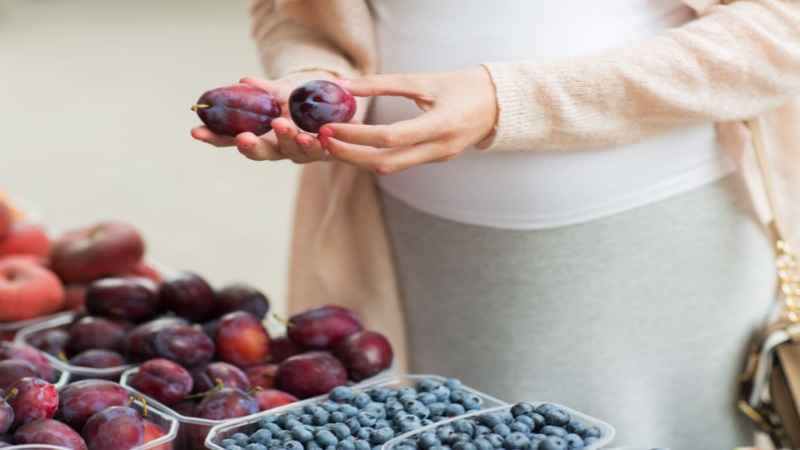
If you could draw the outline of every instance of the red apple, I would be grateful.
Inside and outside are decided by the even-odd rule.
[[[0,321],[16,321],[29,319],[54,313],[63,308],[65,296],[63,287],[57,277],[50,271],[32,262],[15,259],[0,261]]]
[[[0,242],[0,256],[7,255],[34,255],[43,257],[47,257],[50,252],[50,240],[43,228],[36,224],[25,222],[15,222],[11,226],[5,237]]]
[[[110,274],[128,273],[141,261],[145,250],[145,244],[138,230],[132,226],[123,222],[110,221],[99,223],[93,226],[68,232],[58,238],[54,244],[51,256],[51,264],[55,272],[64,280],[68,282],[88,282]]]

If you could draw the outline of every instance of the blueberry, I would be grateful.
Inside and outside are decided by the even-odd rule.
[[[525,415],[521,416],[517,416],[515,419],[515,423],[521,423],[527,425],[531,430],[535,427],[533,418],[530,416]]]
[[[331,431],[323,429],[316,432],[315,436],[315,440],[321,447],[325,448],[332,445],[336,445],[338,442],[337,438]]]
[[[410,445],[406,444],[400,444],[398,445],[394,447],[393,446],[394,450],[417,450],[417,447],[415,446]]]
[[[486,439],[491,443],[493,447],[497,448],[501,448],[503,445],[504,440],[503,437],[498,434],[493,433],[486,436]]]
[[[402,433],[406,433],[417,429],[421,427],[420,419],[415,416],[410,416],[405,418],[399,422],[398,427]]]
[[[379,402],[386,402],[390,395],[390,390],[386,388],[376,388],[368,391],[368,395],[370,396],[372,401]]]
[[[511,430],[509,426],[504,423],[501,423],[494,427],[493,428],[493,432],[496,434],[500,435],[501,437],[505,437],[511,434]]]
[[[472,443],[467,441],[461,441],[455,443],[452,448],[454,450],[476,450],[476,446]]]
[[[429,432],[424,432],[419,435],[418,440],[419,446],[423,449],[427,450],[433,447],[441,444],[440,440],[439,440],[434,432],[427,431]]]
[[[369,440],[371,444],[375,445],[379,445],[383,444],[388,441],[393,437],[394,437],[394,433],[392,429],[388,427],[384,427],[374,430],[371,434]]]
[[[360,439],[358,439],[354,441],[355,450],[370,450],[371,448],[370,444],[366,440]]]
[[[358,414],[359,410],[355,407],[349,404],[344,404],[340,406],[339,412],[340,412],[349,418],[354,416]]]
[[[391,428],[391,423],[388,421],[384,419],[381,419],[377,420],[374,426],[374,428],[382,428],[387,427]]]
[[[314,436],[312,432],[307,429],[303,426],[297,426],[292,428],[291,433],[292,438],[303,443],[305,443],[314,440]]]
[[[341,403],[351,401],[355,396],[355,392],[351,388],[344,386],[340,386],[333,389],[329,394],[329,399],[335,402]]]
[[[475,434],[475,427],[471,421],[465,420],[458,420],[452,423],[453,429],[457,432],[466,434],[471,437]]]
[[[299,416],[298,421],[305,425],[309,425],[313,424],[313,416],[310,414],[303,414]]]
[[[345,440],[347,441],[341,441],[337,444],[336,449],[337,450],[355,450],[355,446],[354,442],[350,440]]]
[[[530,444],[530,440],[524,433],[518,432],[514,432],[505,437],[503,446],[507,450],[518,450],[527,449]]]
[[[484,438],[481,437],[474,440],[474,444],[476,448],[476,450],[493,450],[494,446],[492,444],[488,439]]]
[[[539,444],[538,450],[567,450],[568,446],[566,442],[563,438],[556,436],[549,436]]]
[[[551,425],[547,425],[541,429],[541,433],[546,435],[562,437],[566,436],[567,432],[565,429],[560,427]]]
[[[424,426],[428,426],[434,424],[434,421],[433,421],[429,419],[422,419],[421,421],[421,425]]]
[[[399,402],[395,402],[391,403],[387,403],[385,407],[386,415],[389,417],[394,417],[401,412],[405,412],[404,406]]]
[[[327,423],[330,417],[330,413],[322,407],[317,406],[311,409],[310,413],[312,417],[312,423],[319,426],[323,425]]]
[[[529,434],[532,430],[530,426],[522,422],[516,421],[510,425],[510,429],[514,432],[520,432],[525,434]]]
[[[543,415],[547,424],[562,427],[567,425],[571,419],[570,415],[564,411],[559,409],[555,409],[548,411]]]
[[[503,411],[498,413],[499,415],[502,419],[505,424],[509,425],[514,422],[514,418],[512,414],[507,411]]]
[[[427,392],[431,391],[440,385],[440,383],[434,380],[430,379],[423,379],[417,383],[417,389],[423,392]]]
[[[431,417],[436,417],[436,418],[440,417],[445,413],[447,406],[445,403],[437,402],[428,405],[429,412]]]
[[[461,404],[468,410],[479,410],[482,403],[482,399],[478,396],[473,394],[464,394]]]
[[[260,429],[253,434],[249,438],[249,442],[254,443],[261,443],[267,445],[272,438],[272,433],[268,430],[264,429]]]
[[[431,391],[432,395],[433,393],[439,401],[445,401],[449,399],[451,394],[450,389],[445,386],[441,385]]]
[[[331,412],[338,411],[340,406],[339,404],[333,401],[329,400],[326,400],[322,402],[320,406],[326,410],[326,411]]]
[[[296,440],[290,440],[283,445],[286,450],[304,450],[304,445],[298,441]]]
[[[355,435],[358,439],[367,440],[368,440],[372,433],[373,429],[368,427],[364,427],[357,431]]]
[[[337,438],[341,440],[351,436],[351,433],[349,427],[343,423],[337,423],[330,425],[329,429],[337,436]]]
[[[273,434],[273,439],[282,440],[287,440],[291,438],[291,433],[285,430],[279,430],[278,432],[274,433]]]
[[[343,413],[339,411],[336,411],[331,413],[329,418],[329,422],[336,423],[341,423],[345,421],[347,417]]]
[[[358,420],[362,427],[372,427],[378,419],[374,415],[366,412],[361,412],[356,416]]]
[[[447,442],[451,443],[462,442],[467,442],[471,441],[471,436],[465,433],[461,433],[455,432],[449,436]]]
[[[437,436],[437,438],[441,441],[446,441],[449,437],[449,436],[455,432],[452,426],[450,425],[445,425],[437,428],[435,432]]]
[[[599,438],[597,437],[586,437],[588,438],[584,438],[584,445],[587,446],[591,445],[599,441]]]
[[[411,387],[405,387],[397,391],[397,397],[401,402],[403,401],[412,400],[416,398],[417,392],[415,388]]]
[[[244,448],[238,445],[234,444],[230,445],[231,446],[226,447],[226,450],[244,450]]]
[[[597,427],[596,426],[592,426],[592,427],[586,429],[585,432],[580,435],[585,439],[590,438],[600,438],[602,434],[601,430]]]
[[[514,417],[517,417],[530,414],[534,412],[534,407],[531,403],[525,402],[521,402],[516,404],[512,407],[510,411]]]
[[[445,386],[452,390],[453,389],[458,389],[462,387],[462,384],[460,380],[455,378],[450,378],[445,382]]]
[[[451,392],[449,398],[450,402],[456,403],[460,403],[464,400],[465,394],[465,392],[461,390],[451,390]]]
[[[489,427],[482,425],[476,425],[475,428],[475,434],[480,436],[485,435],[491,433],[491,429]]]
[[[226,438],[221,441],[222,446],[224,447],[228,447],[233,445],[237,445],[237,441],[234,441],[236,440],[230,438]]]
[[[489,414],[484,414],[478,417],[477,419],[479,423],[490,428],[492,428],[502,423],[503,423],[502,418],[498,414],[492,413],[487,413]]]
[[[420,401],[413,400],[402,404],[407,412],[421,418],[425,418],[430,415],[430,411],[428,407]]]
[[[325,449],[323,450],[336,450],[336,445],[332,445],[325,447]]]
[[[534,426],[533,428],[536,429],[541,429],[544,425],[545,427],[546,423],[545,418],[541,415],[537,413],[534,413],[529,416],[533,422]]]
[[[282,448],[283,444],[283,441],[278,439],[273,438],[269,443],[268,448]]]
[[[361,425],[357,417],[350,417],[352,418],[348,418],[345,422],[345,425],[347,425],[351,432],[351,433],[355,433],[359,430],[361,429]]]
[[[353,406],[358,407],[356,408],[362,409],[372,402],[370,396],[365,393],[358,393],[352,401]]]
[[[294,428],[294,427],[301,426],[304,424],[297,419],[290,419],[286,421],[286,425],[284,427],[285,430],[290,430]]]
[[[386,412],[385,407],[382,403],[373,402],[369,404],[364,408],[363,407],[364,412],[369,413],[376,417],[381,418],[386,417]]]
[[[425,405],[428,405],[437,401],[437,399],[435,395],[429,392],[424,392],[417,396],[417,401],[418,401]]]
[[[298,417],[291,413],[287,413],[280,415],[276,421],[276,424],[283,428],[287,428],[287,422],[298,419],[296,418]]]
[[[570,449],[583,449],[584,445],[583,439],[579,435],[572,433],[565,435],[564,439],[567,443]]]
[[[464,407],[461,404],[453,403],[446,407],[445,411],[445,415],[450,417],[454,417],[462,415],[466,412]]]
[[[229,438],[236,442],[236,444],[240,445],[244,445],[248,443],[249,442],[249,438],[246,434],[242,433],[235,433]]]
[[[264,417],[259,420],[259,425],[260,427],[264,427],[269,423],[274,423],[277,421],[278,417],[275,415],[269,415]]]

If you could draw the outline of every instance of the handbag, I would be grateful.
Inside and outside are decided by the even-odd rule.
[[[773,219],[767,226],[767,232],[774,239],[776,256],[775,266],[778,280],[776,311],[763,329],[757,330],[749,348],[743,370],[739,379],[740,393],[738,407],[761,430],[769,436],[777,448],[800,449],[800,273],[797,256],[784,237],[777,208],[776,197],[761,124],[757,119],[747,121],[753,141],[753,146],[764,184],[764,188]]]

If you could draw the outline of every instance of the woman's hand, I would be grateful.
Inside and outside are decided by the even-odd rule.
[[[251,77],[241,78],[240,83],[251,85],[269,92],[276,96],[282,108],[283,116],[272,121],[273,130],[261,136],[257,136],[250,132],[240,133],[236,137],[224,136],[216,134],[203,125],[192,129],[191,134],[194,138],[218,147],[225,147],[236,146],[241,154],[252,160],[256,161],[290,159],[296,163],[307,163],[321,160],[330,159],[326,151],[321,147],[320,142],[314,135],[303,132],[293,123],[289,117],[288,98],[294,88],[310,80],[334,78],[329,72],[302,72],[277,80],[269,81]]]
[[[492,133],[498,114],[495,90],[488,72],[482,67],[454,72],[430,74],[388,74],[336,81],[356,96],[401,96],[413,100],[424,112],[415,118],[387,125],[329,124],[323,126],[318,136],[323,147],[335,158],[381,174],[393,173],[415,165],[449,160],[457,156],[467,148],[479,143]]]

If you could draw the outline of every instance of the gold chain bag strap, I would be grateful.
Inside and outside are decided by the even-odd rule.
[[[772,321],[753,341],[744,370],[740,377],[741,394],[738,406],[741,411],[772,439],[776,447],[800,449],[800,270],[797,256],[785,238],[777,207],[777,198],[769,163],[763,131],[759,119],[747,121],[753,140],[753,145],[763,180],[765,192],[772,215],[772,220],[768,225],[768,232],[775,238],[776,266],[779,285],[778,294],[780,312]]]

